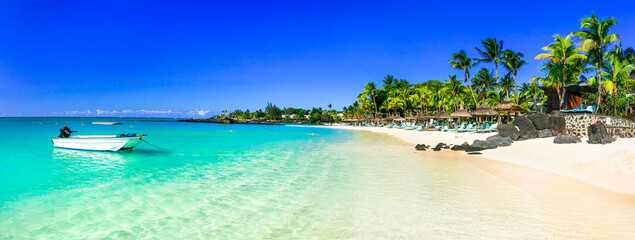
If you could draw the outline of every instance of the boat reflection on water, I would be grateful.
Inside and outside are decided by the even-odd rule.
[[[93,171],[105,171],[119,169],[123,168],[128,158],[125,153],[109,152],[82,151],[54,148],[52,155],[53,159],[69,168],[70,171],[86,172]]]

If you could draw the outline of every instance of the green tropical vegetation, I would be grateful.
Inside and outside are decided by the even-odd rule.
[[[212,117],[211,119],[231,119],[236,120],[259,121],[291,122],[296,123],[309,123],[313,124],[328,123],[341,122],[341,115],[337,110],[329,109],[333,106],[328,103],[329,110],[325,110],[321,108],[304,109],[298,108],[284,108],[282,109],[272,103],[268,102],[264,111],[262,109],[252,112],[248,110],[243,111],[239,109],[229,112],[227,110],[223,111],[220,115]]]
[[[329,111],[318,108],[309,109],[291,108],[280,108],[269,102],[264,110],[258,110],[254,112],[238,110],[231,112],[226,111],[214,118],[229,118],[242,120],[280,121],[314,123],[340,122],[344,118],[368,118],[398,116],[432,115],[441,112],[451,113],[460,109],[475,109],[479,107],[493,108],[500,103],[511,101],[523,106],[528,111],[540,111],[545,109],[549,93],[557,95],[557,105],[563,110],[566,106],[566,93],[565,86],[580,81],[586,81],[593,86],[597,87],[598,91],[583,95],[581,101],[586,105],[595,104],[594,112],[602,114],[620,116],[630,103],[635,103],[635,83],[633,79],[635,64],[635,51],[631,48],[624,48],[620,40],[620,36],[610,31],[618,23],[612,18],[600,19],[594,14],[579,21],[579,30],[565,35],[554,34],[552,41],[542,48],[543,53],[538,54],[534,59],[539,60],[538,75],[530,79],[518,79],[518,71],[526,71],[527,62],[523,53],[503,48],[503,41],[492,38],[483,40],[480,47],[475,48],[480,57],[471,58],[463,49],[448,56],[449,68],[462,71],[462,76],[450,75],[444,80],[429,80],[418,83],[412,83],[389,74],[380,79],[366,83],[353,103],[339,111],[332,109],[332,104],[327,104]],[[480,67],[474,76],[469,73],[478,65]],[[499,70],[507,71],[499,75]]]
[[[564,35],[555,34],[553,41],[541,49],[545,52],[536,56],[536,60],[540,60],[538,71],[539,75],[529,79],[518,79],[517,74],[528,64],[523,53],[503,48],[503,41],[492,38],[483,40],[480,47],[475,48],[480,57],[470,58],[463,49],[453,53],[448,61],[450,68],[461,70],[464,74],[462,81],[454,74],[443,80],[430,80],[419,83],[412,83],[389,74],[379,81],[367,83],[353,104],[344,108],[344,118],[364,118],[394,116],[413,116],[419,114],[431,115],[443,111],[451,113],[461,108],[474,109],[478,107],[493,107],[505,101],[512,101],[524,107],[528,111],[538,111],[546,105],[548,91],[558,95],[558,105],[562,110],[566,105],[566,91],[564,86],[583,80],[596,87],[599,91],[583,95],[582,102],[595,105],[594,111],[602,114],[623,115],[618,109],[626,109],[629,103],[635,103],[635,83],[631,76],[635,63],[635,51],[631,48],[622,48],[619,35],[611,33],[611,28],[618,23],[612,18],[600,19],[594,14],[579,21],[580,27],[578,31]],[[477,65],[481,67],[472,79],[469,72]],[[506,71],[499,75],[499,64]],[[493,66],[483,65],[493,63]]]

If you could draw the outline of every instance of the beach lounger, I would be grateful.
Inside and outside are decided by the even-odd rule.
[[[490,127],[486,129],[477,130],[476,132],[479,133],[484,133],[496,131],[498,124],[496,123],[491,125],[490,126]]]
[[[469,124],[468,126],[460,130],[456,130],[459,132],[465,132],[469,131],[474,128],[473,124]]]

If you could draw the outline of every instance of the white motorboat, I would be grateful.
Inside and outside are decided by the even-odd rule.
[[[148,136],[144,134],[137,135],[135,134],[120,134],[118,135],[82,135],[63,137],[56,137],[52,138],[53,145],[57,148],[92,151],[114,151],[131,149],[143,141],[143,137]]]

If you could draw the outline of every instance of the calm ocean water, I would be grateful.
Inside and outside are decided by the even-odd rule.
[[[234,239],[289,238],[312,239],[353,238],[361,239],[388,238],[431,238],[440,239],[473,238],[495,239],[506,238],[564,238],[595,237],[594,232],[576,223],[576,219],[554,210],[529,194],[477,168],[468,161],[428,158],[395,140],[367,133],[317,128],[278,126],[232,125],[146,121],[148,119],[0,118],[0,203],[0,239],[46,238],[55,239],[104,238],[129,239],[149,238],[172,239]],[[170,151],[154,148],[144,143],[133,150],[114,153],[88,152],[54,149],[50,140],[64,123],[81,134],[147,133],[147,141]],[[93,121],[120,121],[122,125],[107,126],[89,124]],[[600,236],[629,236],[624,228]]]

